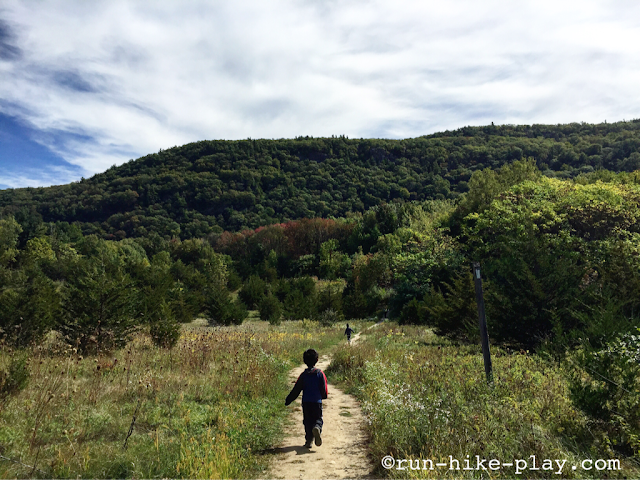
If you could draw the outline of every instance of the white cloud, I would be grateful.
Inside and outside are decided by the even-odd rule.
[[[0,174],[0,188],[21,188],[26,186],[33,187],[45,187],[53,184],[58,185],[66,184],[80,179],[77,169],[60,166],[50,165],[43,168],[25,168],[18,174],[11,171],[3,170]],[[57,180],[52,182],[52,178]]]
[[[9,0],[0,14],[13,29],[23,56],[0,62],[0,111],[17,105],[21,117],[46,134],[42,141],[69,162],[93,172],[163,148],[203,139],[273,138],[343,134],[355,137],[411,137],[471,124],[502,123],[550,123],[628,119],[640,116],[640,100],[636,91],[640,80],[640,5],[636,2],[468,1],[434,2],[394,1],[310,2],[295,0],[212,2],[49,1],[36,4]]]

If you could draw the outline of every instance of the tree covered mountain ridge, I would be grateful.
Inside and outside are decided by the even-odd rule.
[[[0,191],[0,343],[16,349],[40,344],[50,331],[82,354],[107,354],[125,345],[142,328],[157,347],[173,348],[181,337],[181,324],[200,316],[213,325],[240,324],[252,309],[270,323],[308,319],[327,324],[362,318],[392,318],[403,324],[423,325],[454,342],[474,343],[477,333],[477,306],[470,262],[481,263],[487,323],[492,342],[510,357],[510,348],[539,351],[567,366],[568,383],[559,390],[601,430],[594,437],[620,454],[637,456],[640,432],[640,181],[639,121],[614,124],[471,128],[408,140],[353,140],[346,138],[198,142],[150,155],[75,184],[47,188]]]
[[[13,216],[22,222],[77,222],[85,235],[94,233],[109,239],[147,236],[154,232],[163,237],[197,238],[226,230],[235,231],[303,218],[349,216],[385,202],[456,198],[468,190],[468,182],[473,172],[487,168],[495,169],[523,158],[533,158],[538,168],[548,177],[569,178],[596,170],[632,171],[640,168],[640,119],[630,121],[597,124],[575,123],[563,125],[514,125],[471,127],[403,140],[296,137],[277,140],[200,141],[145,156],[75,183],[43,188],[6,189],[0,191],[0,215]]]

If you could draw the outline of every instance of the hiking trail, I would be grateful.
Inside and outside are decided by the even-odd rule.
[[[299,397],[295,402],[286,424],[286,436],[278,448],[273,449],[274,455],[268,477],[276,479],[330,479],[353,478],[369,478],[374,467],[368,457],[367,440],[364,424],[365,420],[357,400],[351,395],[346,394],[330,383],[328,389],[328,399],[323,401],[323,413],[322,446],[314,446],[310,449],[304,447],[304,432],[302,411]],[[330,365],[331,355],[324,355],[319,360],[316,366],[323,371]],[[293,383],[307,366],[303,365],[290,371],[290,378]],[[360,334],[355,334],[350,344],[356,344]]]

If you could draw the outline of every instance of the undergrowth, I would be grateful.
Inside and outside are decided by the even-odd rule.
[[[288,412],[283,401],[290,387],[287,376],[289,370],[300,363],[303,351],[310,347],[325,350],[340,339],[340,328],[320,328],[316,322],[285,322],[278,328],[263,322],[248,322],[238,327],[189,327],[184,329],[176,348],[168,350],[155,347],[148,335],[140,334],[124,348],[107,356],[83,357],[71,348],[54,341],[24,351],[0,350],[0,365],[11,365],[11,359],[27,356],[28,381],[0,403],[0,478],[168,478],[255,478],[265,470],[270,457],[264,454],[280,436],[283,421]]]
[[[535,455],[540,465],[544,459],[567,459],[567,465],[579,465],[582,459],[620,459],[622,471],[573,470],[568,466],[558,475],[554,471],[528,470],[523,475],[528,478],[594,478],[637,477],[640,472],[634,458],[625,458],[615,451],[605,432],[572,405],[566,376],[559,366],[527,352],[492,348],[494,380],[493,386],[487,385],[480,346],[454,345],[423,328],[383,324],[372,330],[357,345],[340,347],[334,354],[333,362],[327,372],[330,378],[341,383],[361,400],[369,431],[371,453],[377,464],[377,475],[401,478],[414,477],[449,478],[515,478],[513,467],[493,471],[433,469],[415,470],[382,469],[379,462],[386,454],[398,459],[430,459],[434,462],[450,462],[450,455],[462,463],[468,457],[475,466],[476,456],[508,462],[517,459],[529,459]]]

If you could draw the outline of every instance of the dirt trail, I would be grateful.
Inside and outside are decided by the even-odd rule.
[[[322,445],[318,447],[314,446],[310,449],[304,447],[304,428],[302,422],[302,411],[299,398],[295,403],[295,409],[290,415],[286,429],[289,434],[278,448],[274,449],[275,456],[273,459],[269,477],[277,479],[323,479],[368,478],[373,467],[367,456],[366,436],[364,428],[364,418],[358,403],[354,397],[329,384],[328,389],[328,399],[323,401],[323,416]],[[316,366],[324,371],[330,363],[331,356],[322,356]],[[290,372],[290,377],[293,383],[306,367],[303,365]],[[359,334],[353,337],[352,343],[357,342]]]

